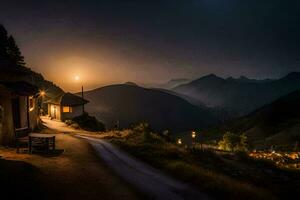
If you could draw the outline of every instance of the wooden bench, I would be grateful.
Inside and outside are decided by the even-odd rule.
[[[22,145],[26,145],[27,148],[29,148],[29,135],[32,131],[31,128],[25,127],[23,128],[15,128],[15,143],[17,151],[18,154],[19,152],[20,146]]]
[[[39,148],[41,148],[45,151],[43,152],[48,154],[50,150],[55,151],[55,134],[48,134],[34,133],[30,133],[29,136],[29,153],[31,154],[34,147]]]

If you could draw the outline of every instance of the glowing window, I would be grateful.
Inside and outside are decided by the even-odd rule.
[[[63,107],[63,112],[66,113],[72,113],[72,107],[66,106]]]
[[[29,109],[30,111],[34,110],[34,98],[33,97],[29,97]]]

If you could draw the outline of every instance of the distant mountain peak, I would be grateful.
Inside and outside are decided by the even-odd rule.
[[[209,74],[205,76],[201,77],[204,78],[220,78],[218,76],[212,73],[210,74]]]
[[[216,76],[218,75],[213,74],[209,74],[209,75],[204,76],[194,81],[194,82],[209,81],[221,81],[219,80],[224,81],[224,79],[220,77]]]
[[[138,86],[136,83],[132,82],[128,81],[130,82],[126,82],[124,83],[125,85]]]

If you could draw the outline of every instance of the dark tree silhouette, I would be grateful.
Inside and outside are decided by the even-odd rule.
[[[8,41],[8,55],[10,62],[11,62],[17,65],[21,66],[25,66],[24,57],[23,57],[19,48],[16,44],[15,40],[14,40],[13,36],[9,36]]]
[[[0,24],[0,63],[5,64],[23,66],[25,66],[24,58],[21,53],[21,52],[14,39],[12,35],[8,36],[8,33],[4,26]]]
[[[8,37],[7,32],[4,26],[0,24],[0,63],[7,63],[8,53],[7,54],[8,42]]]

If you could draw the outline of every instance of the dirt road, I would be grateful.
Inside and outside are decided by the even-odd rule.
[[[183,183],[168,176],[157,170],[145,163],[137,160],[131,157],[131,156],[115,147],[109,143],[99,138],[88,137],[86,132],[82,132],[83,136],[80,131],[74,130],[68,127],[64,123],[48,120],[44,120],[46,124],[45,125],[52,129],[62,132],[63,131],[73,133],[78,137],[87,140],[92,146],[96,151],[99,157],[117,174],[151,199],[177,200],[182,199],[208,199],[207,196],[190,188],[187,184]]]
[[[4,199],[11,199],[23,197],[21,199],[37,199],[41,200],[45,199],[70,200],[68,199],[81,200],[110,200],[114,199],[118,200],[123,199],[142,199],[143,197],[138,191],[117,175],[103,163],[89,143],[81,139],[76,138],[70,135],[60,132],[56,135],[57,149],[64,149],[63,153],[59,155],[53,155],[49,156],[23,153],[17,154],[15,149],[5,148],[0,148],[0,159],[1,177],[0,184],[5,186],[8,190],[0,196]],[[53,133],[53,130],[45,130],[46,132]],[[11,188],[16,192],[8,192]]]

